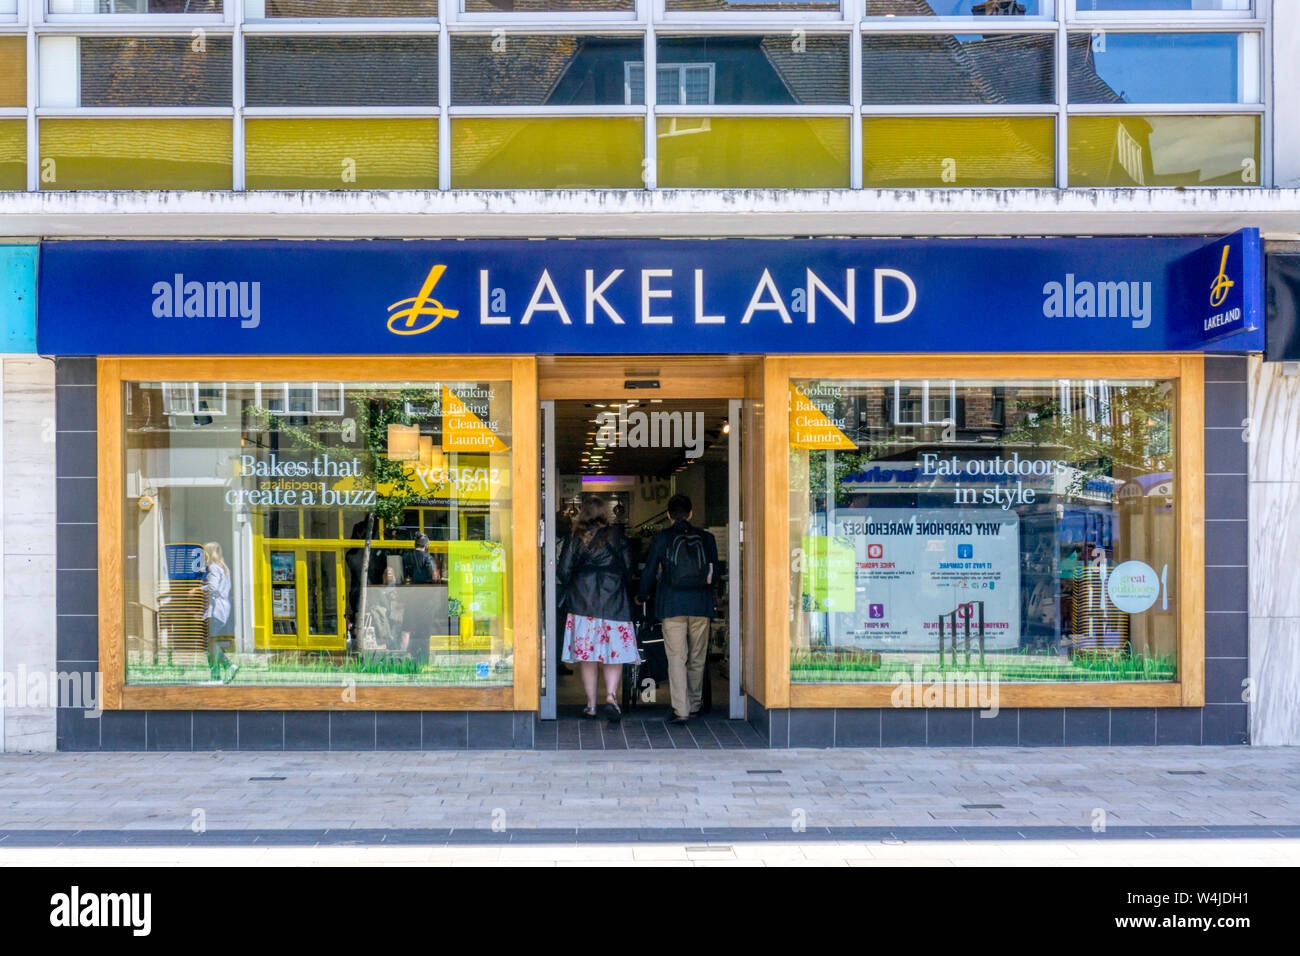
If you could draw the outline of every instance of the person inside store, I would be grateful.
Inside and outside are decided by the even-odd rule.
[[[603,674],[606,693],[604,712],[609,722],[618,722],[622,715],[618,702],[623,665],[639,661],[627,585],[633,576],[627,539],[620,526],[611,522],[606,501],[593,495],[584,500],[557,563],[556,579],[564,593],[566,616],[562,661],[578,664],[586,695],[584,716],[595,719],[598,673]]]
[[[432,596],[426,592],[414,594],[407,592],[404,604],[404,651],[413,660],[421,662],[429,655],[429,638],[433,631]],[[418,534],[414,541],[414,547],[404,554],[402,562],[404,583],[408,585],[431,585],[439,579],[438,568],[428,550],[429,542],[427,535]]]
[[[226,637],[225,632],[231,613],[231,576],[223,557],[223,550],[218,542],[209,542],[203,546],[206,553],[207,569],[204,585],[206,600],[204,616],[207,620],[209,666],[214,680],[233,681],[239,669],[238,665],[230,661],[221,642]]]
[[[717,578],[718,559],[716,540],[706,530],[692,526],[693,508],[689,497],[678,493],[669,500],[667,508],[672,524],[651,538],[637,596],[638,603],[645,604],[653,588],[655,614],[662,623],[673,713],[670,723],[683,724],[702,710],[704,673],[707,660],[710,625],[714,612],[713,584]]]
[[[561,553],[572,532],[572,520],[570,514],[563,510],[559,510],[556,515],[555,522],[555,554]],[[564,631],[557,627],[555,639],[555,651],[558,664],[556,673],[561,676],[573,675],[573,671],[563,660]],[[563,589],[557,589],[556,602],[556,620],[561,621],[565,620],[566,609]]]

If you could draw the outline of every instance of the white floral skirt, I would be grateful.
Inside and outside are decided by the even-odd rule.
[[[569,663],[594,662],[605,664],[633,663],[639,661],[634,629],[631,622],[619,621],[569,614],[566,620],[562,660]]]

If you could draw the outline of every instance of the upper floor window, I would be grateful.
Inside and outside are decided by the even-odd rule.
[[[1096,13],[1111,14],[1145,13],[1154,15],[1167,14],[1196,14],[1222,12],[1250,15],[1253,8],[1252,0],[1075,0],[1076,14],[1087,15]]]
[[[838,0],[665,0],[665,10],[670,13],[727,13],[732,12],[742,14],[765,13],[837,13],[841,9]]]
[[[467,13],[500,13],[523,14],[575,13],[595,14],[610,13],[633,13],[635,8],[635,0],[464,0],[463,10]]]
[[[657,66],[656,98],[659,105],[706,105],[714,103],[715,68],[713,63],[662,63]],[[644,103],[644,64],[638,61],[625,63],[625,102],[629,104]]]
[[[438,0],[245,0],[245,20],[276,19],[350,18],[379,19],[392,18],[429,19],[438,17]]]
[[[49,0],[49,13],[69,15],[128,14],[134,15],[149,14],[216,15],[223,13],[223,0]]]
[[[39,42],[40,75],[39,102],[42,107],[230,107],[232,99],[231,37],[211,34],[200,46],[187,34],[183,36],[127,37],[87,36],[83,37],[41,36]]]
[[[1207,32],[1203,33],[1150,33],[1097,31],[1090,34],[1071,34],[1069,48],[1069,94],[1071,103],[1208,103],[1249,104],[1261,102],[1260,37],[1258,33]]]
[[[1025,17],[1051,17],[1054,12],[1053,0],[866,0],[864,13],[868,17]]]

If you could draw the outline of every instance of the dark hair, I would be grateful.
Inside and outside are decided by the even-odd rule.
[[[599,529],[608,526],[609,522],[607,503],[602,499],[596,496],[589,496],[583,499],[578,515],[573,526],[574,532],[586,542]]]
[[[429,541],[428,536],[421,533],[417,535],[414,541],[414,546],[416,550],[427,548]]]
[[[687,519],[691,514],[693,510],[692,502],[689,497],[683,494],[675,494],[669,500],[667,504],[667,509],[669,517],[675,521]]]

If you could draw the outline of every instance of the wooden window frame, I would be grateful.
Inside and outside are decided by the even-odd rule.
[[[1151,378],[1176,380],[1177,433],[1178,585],[1179,654],[1177,680],[1159,683],[998,683],[996,700],[1001,708],[1094,707],[1201,707],[1205,700],[1204,356],[1200,354],[1007,354],[990,355],[918,354],[849,356],[839,355],[768,356],[765,365],[763,399],[768,409],[788,409],[788,382],[802,378],[901,379],[1116,379]],[[762,653],[766,659],[763,706],[773,708],[881,708],[894,706],[896,688],[909,687],[902,700],[923,702],[926,685],[791,683],[789,610],[790,576],[789,423],[787,414],[768,414],[765,423],[766,483],[774,491],[766,496],[764,523],[765,604]]]
[[[537,365],[535,356],[473,357],[266,356],[249,358],[103,357],[97,362],[98,550],[99,665],[103,676],[104,710],[467,710],[534,711],[538,710],[538,604],[534,585],[539,573],[538,550],[530,546],[540,508],[535,494],[537,462]],[[125,684],[125,628],[122,580],[124,547],[123,528],[124,476],[123,383],[133,381],[300,381],[357,382],[462,380],[468,377],[511,382],[512,446],[512,605],[514,636],[513,684],[499,687],[377,687],[358,685],[346,698],[339,687],[231,686],[146,686]]]

